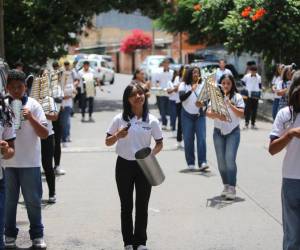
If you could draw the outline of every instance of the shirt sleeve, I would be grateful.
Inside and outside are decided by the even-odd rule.
[[[33,111],[32,112],[32,113],[36,119],[37,119],[40,124],[47,126],[48,123],[44,112],[41,105],[37,102],[35,102]]]
[[[237,108],[241,108],[244,109],[245,108],[245,104],[243,99],[241,95],[237,95],[236,97],[237,97],[236,99],[236,103],[235,104]]]
[[[115,116],[112,121],[110,125],[107,130],[107,134],[112,135],[113,135],[117,132],[120,127],[120,120],[119,115],[117,116]]]
[[[247,82],[247,75],[244,75],[242,79],[240,80],[245,83]]]
[[[14,126],[5,126],[4,129],[3,134],[2,136],[3,140],[10,141],[8,140],[12,140],[16,138],[16,134],[15,131]]]
[[[156,141],[158,140],[162,140],[163,138],[162,131],[160,127],[158,119],[155,118],[151,123],[151,134]]]
[[[279,111],[273,124],[272,129],[270,136],[270,138],[274,136],[279,138],[285,132],[286,128],[285,129],[285,124],[290,120],[291,116],[290,114],[288,115],[287,116],[287,112],[289,112],[289,109],[285,108]]]

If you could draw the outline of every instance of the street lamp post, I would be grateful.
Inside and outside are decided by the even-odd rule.
[[[5,57],[4,40],[4,0],[0,0],[0,57],[3,58]]]

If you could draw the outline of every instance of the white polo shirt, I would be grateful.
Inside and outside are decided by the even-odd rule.
[[[281,77],[279,76],[276,77],[275,75],[272,80],[272,85],[276,87],[276,90],[281,90],[282,88],[282,82],[283,82]],[[274,97],[277,99],[279,99],[282,97],[280,96],[279,96],[276,92]]]
[[[41,167],[41,149],[40,138],[39,138],[28,120],[22,121],[22,122],[21,129],[16,131],[15,150],[15,154],[13,158],[8,160],[3,160],[3,166],[7,168],[24,168]],[[44,112],[41,105],[37,101],[30,97],[28,97],[28,102],[22,107],[28,108],[31,112],[34,117],[43,125],[47,126],[47,120]]]
[[[282,169],[283,178],[296,179],[300,179],[300,169],[299,165],[300,159],[300,139],[294,137],[286,147],[286,153],[283,162],[283,171]],[[270,135],[272,137],[281,137],[288,129],[293,128],[300,127],[300,114],[297,115],[294,122],[292,122],[292,116],[289,107],[285,107],[280,110],[277,115],[273,125],[272,131]]]
[[[0,128],[0,140],[6,140],[4,141],[14,140],[16,136],[14,127],[13,125],[11,126],[4,125],[4,127],[1,123]],[[0,161],[0,180],[3,179],[3,173],[2,168],[1,168],[3,164],[3,160],[1,158]]]
[[[249,94],[254,91],[255,92],[261,91],[259,85],[260,83],[261,85],[261,78],[259,74],[254,75],[256,76],[251,76],[251,73],[247,73],[242,79],[243,83],[244,81],[246,85],[246,89],[248,90]]]
[[[175,82],[169,81],[168,83],[168,87],[166,88],[170,89],[173,89],[178,86],[180,85],[180,80],[179,76],[177,76],[174,81]],[[170,94],[169,93],[169,98],[171,101],[175,101],[176,103],[180,103],[179,92],[179,91],[175,92],[174,92]]]
[[[149,114],[148,121],[146,122],[142,121],[142,119],[138,119],[135,117],[130,120],[131,126],[128,131],[128,135],[124,138],[119,139],[117,143],[116,149],[116,153],[121,157],[127,160],[135,160],[135,153],[140,150],[146,147],[150,147],[151,143],[152,136],[155,140],[159,140],[163,139],[162,131],[161,130],[158,119],[154,115]],[[122,114],[118,114],[113,118],[112,122],[107,131],[107,134],[114,135],[118,130],[127,126],[127,122],[122,119]]]
[[[219,67],[216,72],[216,81],[218,85],[219,83],[219,82],[222,76],[226,74],[232,75],[232,72],[228,69],[226,68],[223,70],[222,71]]]
[[[70,71],[64,71],[62,75],[62,83],[64,96],[72,96],[75,89],[74,84],[75,79],[74,76],[73,72],[69,70]],[[72,97],[68,99],[63,99],[62,102],[62,107],[72,107],[73,105],[73,101]]]
[[[229,106],[229,105],[226,104],[227,108],[231,118],[231,122],[227,122],[216,119],[214,121],[214,127],[220,129],[222,134],[225,135],[230,134],[235,128],[239,126],[240,122],[241,119],[235,114]],[[236,93],[235,94],[230,101],[238,108],[244,109],[245,108],[245,104],[243,98],[240,94]],[[226,97],[224,97],[224,101],[226,101]]]
[[[168,82],[172,80],[174,72],[173,70],[164,71],[163,68],[160,68],[154,75],[153,81],[155,85],[157,82],[162,89],[167,89],[168,85]]]
[[[192,92],[188,98],[184,101],[183,100],[182,105],[186,112],[187,112],[190,114],[199,114],[199,107],[196,106],[196,103],[201,90],[204,85],[202,83],[201,86],[200,84],[196,90],[197,91],[192,91]],[[187,92],[192,90],[192,86],[190,85],[188,85],[183,82],[182,82],[179,87],[179,92],[183,92],[187,93]]]

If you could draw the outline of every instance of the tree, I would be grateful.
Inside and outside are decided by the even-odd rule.
[[[17,61],[21,60],[28,65],[34,67],[38,65],[45,65],[47,58],[58,58],[67,53],[67,44],[73,45],[77,43],[77,35],[81,33],[82,29],[85,25],[90,26],[92,16],[96,14],[114,9],[124,12],[130,12],[139,9],[142,13],[150,16],[159,15],[161,9],[161,1],[157,0],[146,0],[142,1],[134,0],[103,0],[97,1],[87,0],[83,1],[75,0],[66,0],[62,1],[58,0],[49,1],[45,0],[6,0],[4,8],[5,10],[5,37],[6,59],[11,65]]]

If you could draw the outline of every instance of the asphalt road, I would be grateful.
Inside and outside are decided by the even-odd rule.
[[[211,172],[206,174],[197,173],[185,173],[186,166],[183,151],[175,149],[175,140],[169,131],[165,133],[165,147],[158,159],[166,175],[166,180],[161,186],[153,188],[149,209],[148,245],[151,250],[277,250],[281,249],[282,234],[280,197],[281,177],[281,162],[283,155],[272,157],[267,153],[268,137],[272,124],[262,122],[258,123],[259,130],[255,131],[251,130],[242,132],[241,143],[238,155],[238,199],[234,202],[223,202],[219,197],[222,187],[220,177],[217,170],[216,159],[212,141],[212,122],[208,122],[207,132],[208,158],[211,168]],[[50,250],[93,250],[97,249],[114,250],[123,249],[120,227],[120,206],[114,176],[116,155],[113,148],[107,148],[104,144],[105,132],[113,116],[119,112],[122,106],[121,100],[124,87],[130,82],[130,76],[118,75],[113,86],[104,86],[104,92],[98,92],[97,105],[97,113],[95,113],[95,123],[81,123],[79,113],[72,120],[72,141],[67,148],[63,149],[62,164],[68,175],[57,178],[57,194],[58,202],[54,205],[45,205],[43,209],[43,219],[45,227],[45,237]],[[25,208],[21,203],[18,210],[18,224],[20,228],[20,236],[17,244],[24,249],[30,246],[28,231],[29,226]],[[44,181],[44,199],[49,195]],[[156,101],[151,97],[151,105]],[[157,115],[156,110],[151,111]]]

